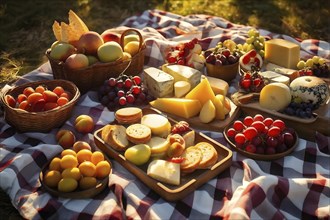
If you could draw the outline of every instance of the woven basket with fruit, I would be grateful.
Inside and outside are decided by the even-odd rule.
[[[128,75],[137,75],[143,70],[145,46],[141,33],[135,29],[128,29],[120,34],[109,29],[100,34],[94,31],[90,31],[84,22],[71,10],[69,13],[69,25],[64,22],[58,23],[56,20],[53,25],[53,31],[57,41],[46,51],[46,55],[50,62],[55,79],[65,79],[74,82],[83,93],[89,90],[99,86],[107,79],[111,77],[116,77],[124,71]]]
[[[4,103],[5,118],[8,123],[13,126],[19,131],[24,132],[30,132],[34,131],[41,132],[47,132],[53,128],[61,126],[70,116],[74,106],[80,96],[79,90],[72,82],[65,80],[46,80],[42,81],[38,81],[24,84],[13,88],[4,93],[0,100]]]

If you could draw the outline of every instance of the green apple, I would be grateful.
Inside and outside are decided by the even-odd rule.
[[[98,48],[97,55],[101,62],[112,62],[117,60],[123,57],[123,51],[119,43],[112,41],[110,41],[105,43]]]
[[[124,46],[128,45],[126,44],[133,41],[135,41],[139,42],[139,36],[135,34],[128,34],[130,35],[126,35],[124,38]]]
[[[93,64],[98,62],[98,60],[95,56],[89,55],[87,55],[88,61],[89,61],[89,65],[93,65]]]
[[[62,42],[57,42],[56,44],[55,42],[51,49],[50,56],[51,57],[54,59],[62,61],[65,61],[68,57],[76,52],[76,50],[74,46],[68,43]]]
[[[131,147],[130,147],[126,150],[124,155],[126,159],[136,165],[141,165],[147,162],[150,158],[151,154],[151,150],[149,146],[145,144],[139,144]]]

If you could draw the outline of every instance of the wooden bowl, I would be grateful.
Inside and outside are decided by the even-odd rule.
[[[83,190],[76,189],[75,191],[69,192],[61,192],[56,189],[57,188],[52,188],[46,185],[43,180],[44,175],[48,170],[48,166],[49,168],[50,160],[45,166],[42,170],[39,175],[39,179],[42,185],[42,188],[47,192],[54,196],[59,197],[75,199],[84,199],[91,198],[102,192],[108,185],[109,180],[109,176],[111,176],[112,172],[112,165],[110,161],[106,156],[105,160],[109,162],[111,167],[110,174],[106,178],[102,179],[101,180],[97,179],[97,183],[95,187],[89,189]]]
[[[257,160],[270,161],[282,158],[287,155],[289,154],[297,147],[299,138],[298,137],[297,133],[295,131],[294,139],[295,137],[295,142],[293,146],[285,151],[280,153],[272,154],[271,155],[263,154],[251,153],[244,150],[236,146],[232,139],[231,139],[227,136],[227,132],[230,127],[232,127],[232,123],[231,125],[227,126],[223,132],[223,134],[228,143],[238,152],[243,155],[249,158]]]
[[[239,62],[236,62],[236,63],[228,65],[217,66],[209,63],[206,63],[207,75],[213,77],[225,80],[225,81],[230,82],[235,78],[238,72],[238,70]]]

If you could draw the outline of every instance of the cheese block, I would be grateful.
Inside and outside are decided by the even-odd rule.
[[[224,80],[209,76],[206,76],[208,80],[215,95],[220,94],[226,96],[228,92],[229,88],[229,84],[225,81]]]
[[[200,101],[201,105],[203,105],[209,100],[213,100],[215,97],[215,95],[207,78],[205,77],[207,76],[202,76],[201,78],[201,82],[186,95],[185,98],[190,99],[196,99]]]
[[[290,78],[290,82],[294,80],[296,78],[300,76],[300,75],[299,71],[293,69],[285,68],[275,64],[271,63],[267,63],[265,67],[266,69],[267,70],[275,72],[288,77]]]
[[[187,119],[195,116],[198,115],[202,107],[200,101],[195,99],[175,98],[158,98],[155,100],[150,102],[150,105],[155,108],[159,109],[161,111],[169,113],[178,116],[182,117]]]
[[[291,95],[290,90],[288,86],[282,83],[270,83],[263,87],[260,93],[259,102],[259,103],[261,107],[266,109],[278,111],[282,110],[288,106],[290,104],[291,100]]]
[[[180,98],[184,96],[190,91],[191,87],[190,83],[186,81],[178,81],[174,83],[174,96],[178,98]]]
[[[141,119],[141,124],[146,126],[150,128],[151,129],[151,133],[154,135],[162,137],[167,137],[171,130],[171,125],[167,118],[165,116],[158,114],[146,114],[148,115],[144,115]]]
[[[300,59],[300,47],[299,45],[289,41],[282,39],[270,39],[272,40],[265,41],[265,60],[269,62],[273,63],[286,68],[292,68],[290,69],[296,68],[296,66]]]
[[[152,67],[150,67],[144,70],[144,83],[145,85],[148,89],[148,93],[154,97],[156,98],[161,97],[168,97],[173,96],[174,84],[174,78],[170,75],[159,69]]]
[[[290,78],[286,76],[282,75],[272,71],[266,71],[258,73],[267,81],[269,82],[267,83],[278,82],[283,83],[287,85],[291,84],[290,83]]]
[[[155,159],[149,163],[147,170],[147,175],[155,179],[164,183],[175,185],[179,185],[180,183],[180,165],[179,163],[175,163],[168,161],[160,159]]]
[[[298,78],[291,82],[290,87],[293,100],[299,98],[301,101],[306,102],[310,102],[317,106],[325,104],[329,98],[329,88],[326,82],[320,78],[319,78],[315,76],[303,76]]]
[[[186,81],[190,83],[191,87],[192,88],[193,88],[200,82],[201,72],[193,68],[187,66],[179,65],[171,65],[165,64],[162,66],[162,70],[167,73],[171,75],[174,79],[175,82],[180,81]]]

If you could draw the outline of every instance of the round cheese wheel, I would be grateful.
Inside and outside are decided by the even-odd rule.
[[[326,102],[329,98],[329,87],[325,81],[315,76],[303,76],[295,79],[290,83],[290,87],[291,93],[293,99],[297,99],[297,98],[304,102],[310,102],[317,106],[320,105],[325,104]]]

